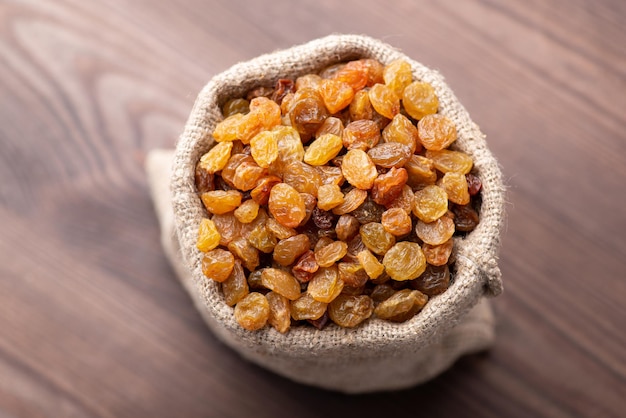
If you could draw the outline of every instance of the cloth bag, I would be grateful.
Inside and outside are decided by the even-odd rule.
[[[484,136],[438,73],[409,58],[393,47],[372,38],[356,35],[331,35],[305,44],[269,54],[235,65],[212,79],[201,91],[174,152],[159,150],[149,153],[146,163],[152,193],[162,230],[162,245],[175,270],[209,327],[219,339],[249,360],[295,381],[341,392],[354,393],[401,389],[429,380],[447,369],[462,355],[484,350],[494,342],[494,318],[486,297],[496,296],[503,290],[497,259],[503,215],[504,189],[498,164],[488,149]],[[464,238],[455,238],[453,281],[446,292],[430,299],[422,311],[406,323],[394,323],[373,318],[351,330],[331,324],[321,331],[311,327],[294,327],[284,335],[269,327],[253,332],[242,329],[235,321],[232,307],[227,306],[217,283],[204,277],[201,268],[202,255],[195,246],[200,220],[207,215],[195,189],[194,176],[196,162],[215,144],[210,133],[222,118],[220,107],[229,98],[242,96],[256,86],[273,86],[277,78],[295,78],[300,75],[318,71],[334,63],[366,57],[377,59],[385,64],[401,57],[412,65],[414,78],[431,83],[439,99],[439,112],[454,121],[459,136],[453,147],[473,157],[475,169],[483,184],[479,226]]]

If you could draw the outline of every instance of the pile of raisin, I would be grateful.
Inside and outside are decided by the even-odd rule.
[[[226,303],[234,308],[235,320],[246,330],[257,330],[268,325],[285,334],[291,327],[309,323],[320,330],[331,321],[342,327],[354,327],[373,316],[394,322],[408,321],[424,307],[429,298],[445,291],[451,282],[453,236],[473,231],[479,221],[481,180],[471,172],[474,164],[469,154],[447,149],[458,138],[454,123],[438,112],[439,100],[430,84],[413,80],[410,64],[400,59],[385,65],[373,59],[361,59],[331,66],[316,74],[306,74],[294,80],[279,79],[274,88],[258,87],[243,97],[229,100],[222,108],[225,119],[216,126],[212,135],[217,144],[198,161],[195,174],[198,193],[209,215],[200,224],[197,246],[204,254],[202,269],[207,278],[220,282]]]

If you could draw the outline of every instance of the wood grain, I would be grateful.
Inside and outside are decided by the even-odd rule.
[[[626,205],[626,3],[618,0],[584,1],[402,1],[375,2],[319,0],[315,2],[163,0],[159,1],[6,0],[0,4],[0,220],[0,417],[108,417],[383,416],[481,416],[618,417],[626,411],[625,255]],[[294,384],[246,362],[217,341],[205,327],[165,260],[142,164],[149,149],[173,147],[199,90],[213,76],[236,62],[334,32],[365,33],[391,43],[419,61],[440,71],[485,133],[506,174],[508,215],[500,261],[506,292],[494,301],[498,322],[498,340],[491,352],[467,357],[434,381],[406,391],[350,397]]]

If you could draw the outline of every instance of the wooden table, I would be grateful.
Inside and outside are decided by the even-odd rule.
[[[460,416],[526,417],[621,416],[626,413],[626,215],[626,3],[618,0],[586,1],[445,1],[441,2],[328,0],[295,4],[285,1],[161,1],[5,0],[0,5],[0,417],[173,417]],[[143,166],[148,150],[173,147],[199,90],[214,75],[238,61],[334,32],[364,33],[391,43],[421,62],[440,70],[483,131],[502,166],[508,187],[507,219],[500,261],[506,292],[493,302],[498,319],[498,340],[491,352],[467,357],[430,383],[399,393],[347,396],[298,385],[248,363],[217,341],[205,326],[165,260]]]

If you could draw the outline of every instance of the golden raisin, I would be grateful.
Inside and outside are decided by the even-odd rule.
[[[360,189],[365,190],[371,189],[378,174],[375,165],[367,154],[363,151],[359,149],[351,149],[344,156],[341,169],[344,176],[347,181],[354,186]]]
[[[283,266],[288,266],[294,263],[297,258],[309,250],[310,244],[309,237],[305,234],[300,234],[280,240],[275,246],[273,254],[273,259],[279,264]]]
[[[304,201],[296,189],[285,183],[278,183],[271,190],[268,204],[270,212],[275,219],[284,226],[292,228],[299,225],[306,215]]]
[[[259,204],[253,200],[247,200],[242,203],[236,210],[235,208],[234,214],[238,221],[246,224],[252,222],[257,217],[259,210]]]
[[[392,167],[399,168],[405,165],[405,163],[412,157],[412,152],[408,146],[398,142],[386,142],[378,145],[372,148],[367,152],[373,162],[378,166],[386,168],[390,168]]]
[[[219,245],[220,239],[220,235],[213,221],[204,217],[200,222],[197,243],[196,245],[199,250],[203,252],[207,252],[213,249]]]
[[[391,88],[383,84],[374,84],[369,91],[369,99],[375,111],[381,115],[389,119],[393,119],[399,112],[400,108],[400,98]]]
[[[337,136],[342,137],[344,126],[342,120],[338,118],[334,117],[327,117],[315,133],[315,137],[318,138],[326,134],[332,134]]]
[[[337,80],[323,79],[319,86],[319,91],[326,107],[331,114],[337,113],[348,106],[354,97],[354,91],[351,86],[344,82]]]
[[[271,217],[267,222],[267,228],[276,238],[281,239],[285,239],[293,236],[298,233],[292,228],[286,227]]]
[[[419,141],[418,129],[407,117],[401,114],[397,114],[387,126],[383,130],[382,137],[385,142],[400,143],[409,147],[411,154],[421,150],[421,144]]]
[[[252,292],[247,295],[235,305],[234,314],[235,319],[240,326],[245,329],[251,331],[257,330],[263,328],[266,324],[270,315],[270,307],[268,301],[265,296],[260,293]]]
[[[229,242],[241,233],[242,225],[234,216],[233,211],[228,213],[219,215],[213,215],[212,220],[217,230],[220,235],[220,241],[218,245],[227,246]]]
[[[426,266],[426,261],[422,250],[418,244],[413,242],[403,241],[396,244],[388,250],[383,259],[383,263],[385,270],[391,278],[397,281],[404,281],[413,279],[419,276],[424,270]]]
[[[340,66],[334,74],[332,74],[332,79],[345,82],[352,87],[355,92],[364,88],[367,84],[369,77],[369,71],[367,66],[361,61],[351,61],[344,65]]]
[[[330,184],[334,184],[340,186],[344,183],[344,178],[340,168],[331,166],[319,166],[318,169],[320,173],[323,185]]]
[[[338,325],[349,328],[355,327],[371,316],[374,310],[374,305],[372,299],[368,296],[364,295],[356,296],[341,294],[334,299],[328,306],[328,313],[332,321]]]
[[[235,255],[243,262],[245,267],[250,271],[254,271],[260,262],[258,250],[253,246],[250,243],[246,238],[242,237],[235,237],[228,245],[228,249]]]
[[[317,206],[321,209],[325,211],[331,210],[339,205],[344,202],[344,196],[339,187],[335,184],[329,184],[320,186],[318,192],[318,197]]]
[[[371,196],[374,201],[375,202],[381,205],[388,205],[402,193],[403,186],[404,186],[408,179],[407,171],[403,168],[398,168],[392,167],[387,173],[379,175],[375,180],[371,192]]]
[[[240,192],[235,190],[224,191],[222,190],[214,190],[201,194],[201,199],[205,207],[210,213],[217,214],[222,214],[230,212],[237,208],[241,203],[242,196]]]
[[[364,120],[370,120],[373,118],[374,110],[370,103],[368,91],[362,90],[356,93],[352,101],[349,106],[349,113],[351,121]]]
[[[309,146],[304,155],[304,162],[316,166],[325,164],[338,155],[343,146],[341,137],[333,134],[324,134],[312,142]]]
[[[251,190],[250,195],[253,200],[260,205],[267,205],[269,199],[271,188],[278,183],[282,182],[281,178],[273,175],[269,175],[261,178],[257,183],[254,189]]]
[[[388,209],[395,208],[399,208],[403,210],[408,214],[410,214],[413,208],[414,202],[414,195],[411,187],[405,184],[402,188],[401,193],[392,201],[386,206]]]
[[[237,154],[232,154],[231,157],[223,169],[221,173],[221,178],[229,187],[234,188],[235,186],[233,182],[237,168],[244,163],[254,163],[254,159],[249,155],[239,153]]]
[[[375,309],[376,316],[382,319],[391,320],[395,318],[402,317],[403,320],[407,320],[426,304],[427,297],[416,290],[404,289],[399,291],[380,303]],[[407,318],[404,314],[413,313]]]
[[[402,96],[402,103],[407,113],[413,118],[419,120],[425,116],[430,114],[434,114],[438,111],[439,102],[434,90],[430,84],[423,82],[416,81],[405,87]]]
[[[262,131],[250,140],[251,154],[255,161],[260,167],[267,168],[278,158],[278,144],[275,135],[272,131]]]
[[[319,75],[315,74],[307,74],[296,78],[295,87],[296,91],[301,90],[307,88],[318,89],[322,79]]]
[[[209,278],[218,282],[223,282],[228,278],[232,271],[235,263],[235,259],[231,252],[222,249],[216,248],[204,254],[202,261],[202,270],[204,275]]]
[[[360,235],[364,245],[370,250],[376,254],[381,255],[385,254],[395,243],[395,237],[384,229],[382,223],[372,222],[361,226],[360,231]]]
[[[452,121],[443,115],[437,114],[425,115],[418,123],[418,132],[421,144],[428,150],[433,150],[438,151],[448,147],[451,144],[457,139],[457,133],[456,128]]]
[[[443,244],[451,238],[455,230],[455,226],[451,217],[445,215],[432,222],[426,223],[420,220],[417,224],[415,230],[418,237],[427,244],[434,245],[439,245]]]
[[[368,274],[360,263],[352,262],[341,262],[337,264],[339,278],[344,282],[344,289],[343,294],[346,290],[346,286],[357,288],[365,285],[369,278]]]
[[[321,248],[317,251],[315,251],[315,257],[318,264],[322,267],[329,267],[342,258],[346,255],[347,251],[347,244],[342,241],[335,241]]]
[[[445,190],[450,201],[459,205],[466,205],[470,202],[470,197],[466,178],[464,174],[455,172],[449,172],[444,174],[443,178],[440,181],[441,187]]]
[[[225,103],[222,109],[222,114],[223,112],[224,117],[227,117],[237,113],[246,114],[249,112],[249,101],[245,99],[240,98],[236,98],[230,100]]]
[[[232,271],[228,278],[222,283],[222,291],[227,305],[233,306],[242,299],[250,292],[243,268],[239,260],[236,260]]]
[[[320,302],[329,303],[338,296],[343,288],[344,284],[339,278],[337,267],[333,265],[329,267],[322,267],[317,271],[308,285],[307,291],[311,296],[314,299]]]
[[[271,253],[274,249],[277,243],[277,239],[269,230],[265,224],[261,224],[252,229],[247,238],[248,242],[254,247],[259,250],[265,253]]]
[[[366,199],[368,195],[367,191],[356,188],[354,188],[344,195],[344,202],[332,209],[332,212],[336,215],[341,215],[346,214],[352,212],[358,208]]]
[[[342,135],[343,146],[348,150],[359,149],[366,151],[379,143],[381,137],[380,130],[377,124],[373,120],[357,120],[349,123],[345,128]]]
[[[375,279],[380,276],[384,272],[384,268],[383,264],[379,262],[377,258],[367,249],[364,249],[357,254],[357,258],[366,273],[371,279]]]
[[[271,326],[281,333],[285,333],[289,330],[291,322],[291,318],[289,300],[276,292],[271,291],[265,295],[269,305],[269,316],[268,321]]]
[[[202,168],[212,174],[223,169],[230,158],[233,146],[232,142],[221,142],[223,143],[218,143],[206,153],[202,156],[199,163]]]
[[[430,265],[436,266],[440,266],[445,265],[448,261],[452,252],[453,248],[453,241],[454,240],[450,239],[443,244],[437,245],[423,244],[422,249],[426,258],[426,262]]]
[[[403,91],[412,81],[412,70],[410,64],[403,60],[399,59],[390,63],[384,67],[383,77],[385,84],[395,92],[398,97],[402,97]]]
[[[427,150],[425,156],[433,161],[435,168],[443,173],[452,172],[457,172],[465,174],[469,173],[473,166],[473,159],[467,154],[462,152],[443,149],[439,151]]]
[[[352,215],[345,214],[340,216],[335,227],[335,231],[338,239],[342,241],[347,242],[351,239],[358,233],[360,226],[359,221]]]
[[[268,175],[267,169],[261,167],[253,161],[247,161],[242,163],[235,169],[235,173],[232,181],[234,186],[241,191],[248,191],[254,189],[262,178]]]
[[[291,301],[290,308],[291,317],[295,320],[303,320],[318,319],[323,316],[327,308],[327,303],[321,302],[314,299],[308,292],[303,292],[298,299]]]
[[[300,283],[288,272],[274,268],[264,268],[262,274],[262,284],[267,288],[285,297],[290,300],[298,299],[300,295]]]
[[[415,202],[413,208],[413,214],[424,222],[432,222],[444,215],[448,209],[448,197],[445,190],[435,185],[429,185],[422,189],[415,192]]]
[[[412,228],[412,223],[411,218],[407,212],[400,208],[391,208],[382,213],[381,223],[386,231],[396,236],[401,236],[409,234]]]
[[[432,160],[429,159],[420,155],[412,155],[403,168],[407,170],[408,177],[407,184],[415,188],[430,184],[434,184],[437,180],[437,175]]]

